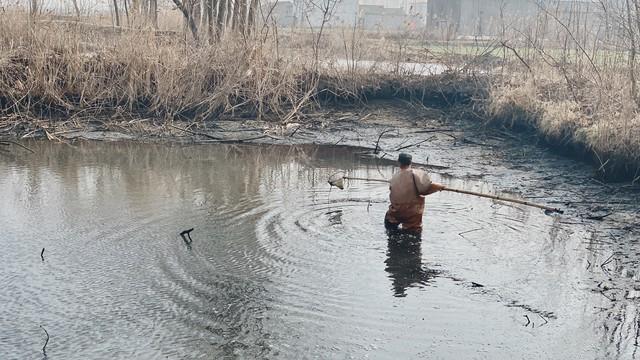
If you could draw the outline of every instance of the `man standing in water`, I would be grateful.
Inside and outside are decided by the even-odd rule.
[[[401,153],[398,158],[400,167],[400,171],[394,175],[390,181],[390,205],[385,217],[385,227],[389,230],[397,230],[400,224],[403,230],[419,234],[422,230],[422,219],[424,211],[425,200],[424,196],[443,190],[444,186],[433,182],[425,171],[411,168],[412,160],[411,154]]]

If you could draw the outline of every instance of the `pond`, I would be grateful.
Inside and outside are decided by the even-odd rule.
[[[389,178],[395,170],[393,164],[359,156],[357,148],[310,146],[195,146],[118,143],[82,143],[72,146],[38,142],[29,144],[37,153],[16,158],[0,157],[0,254],[2,290],[0,294],[0,359],[167,358],[171,359],[252,358],[505,358],[631,358],[636,352],[637,309],[633,300],[613,309],[608,298],[590,289],[593,273],[586,264],[593,256],[585,243],[592,235],[586,227],[540,211],[452,193],[441,193],[428,197],[421,245],[399,245],[384,232],[383,221],[389,193],[384,183],[350,182],[344,191],[329,187],[327,180],[339,170],[358,177]],[[487,183],[433,175],[434,179],[454,187],[487,192],[494,191]],[[191,243],[184,242],[179,233],[192,227]],[[41,324],[51,336],[44,356],[42,349],[46,338]]]

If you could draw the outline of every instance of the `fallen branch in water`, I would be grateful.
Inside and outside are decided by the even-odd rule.
[[[192,242],[193,241],[191,237],[190,238],[190,234],[194,229],[195,228],[191,228],[181,232],[180,235],[185,243],[189,246]],[[188,241],[187,239],[188,237]]]
[[[411,147],[420,145],[435,138],[435,136],[433,136],[426,139],[416,143],[400,147],[394,150],[394,151],[398,151],[406,149]]]
[[[267,134],[263,134],[263,135],[248,138],[238,139],[221,139],[211,140],[201,141],[197,143],[205,143],[203,144],[210,143],[240,143],[258,140],[266,138],[270,138],[271,139],[280,141],[284,139],[278,137]]]
[[[541,315],[539,314],[537,315],[545,321],[546,322],[542,325],[546,325],[548,322],[548,320]]]
[[[31,153],[36,153],[33,150],[17,142],[12,141],[8,140],[0,140],[0,145],[8,145],[12,144],[22,148],[30,152]]]
[[[463,235],[469,233],[477,231],[484,230],[484,228],[477,228],[475,229],[469,230],[461,232],[458,234],[459,236],[465,238]]]
[[[607,217],[613,214],[613,212],[609,212],[609,213],[603,215],[593,216],[587,216],[586,219],[589,220],[601,221],[605,219]]]
[[[394,129],[384,129],[379,135],[375,145],[374,154],[378,154],[378,153],[381,148],[379,147],[379,143],[383,135],[390,132],[394,131]]]
[[[48,343],[50,338],[49,334],[45,328],[41,325],[39,326],[42,328],[46,335],[47,336],[46,339],[45,343],[42,348],[43,356],[44,354],[46,358],[46,347]]]
[[[615,254],[616,253],[611,254],[600,266],[604,271],[604,266],[605,266],[611,262]]]

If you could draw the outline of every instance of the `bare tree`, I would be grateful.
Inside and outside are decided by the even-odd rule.
[[[223,34],[225,26],[226,26],[226,18],[228,6],[228,2],[231,0],[220,0],[218,4],[217,28],[218,37],[219,37]]]
[[[248,25],[249,31],[253,31],[253,29],[256,24],[256,15],[258,11],[259,7],[259,0],[251,0],[251,3],[249,7],[248,20]]]
[[[193,17],[193,15],[189,8],[184,5],[180,0],[173,0],[173,1],[177,8],[181,11],[186,22],[189,28],[196,43],[200,42],[199,41],[198,29]]]
[[[158,29],[158,13],[157,0],[148,0],[149,4],[148,17],[154,29]]]
[[[115,25],[118,27],[120,27],[120,21],[118,4],[117,0],[113,0],[114,12]]]
[[[319,62],[319,48],[324,29],[331,19],[331,18],[338,3],[338,0],[309,0],[309,5],[310,3],[312,12],[314,8],[320,12],[321,18],[320,25],[316,37],[313,52],[314,50],[315,69],[317,73]],[[309,14],[306,13],[307,20],[309,24],[312,31],[314,26],[309,18]]]
[[[37,15],[39,9],[38,6],[38,4],[37,0],[31,0],[30,5],[30,12],[32,17],[38,16]]]
[[[78,6],[77,0],[72,0],[72,4],[73,4],[76,15],[79,19],[80,16],[80,10]]]

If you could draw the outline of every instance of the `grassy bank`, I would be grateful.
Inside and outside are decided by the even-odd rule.
[[[433,107],[455,107],[464,109],[465,116],[497,126],[535,132],[550,145],[593,161],[600,176],[611,179],[639,180],[640,171],[640,124],[637,101],[633,98],[624,61],[612,64],[610,56],[589,68],[579,54],[567,60],[551,62],[524,45],[511,47],[501,40],[485,43],[473,49],[464,43],[464,54],[456,54],[456,47],[437,45],[437,52],[429,42],[412,39],[410,44],[400,37],[369,36],[359,30],[315,32],[300,30],[284,30],[269,26],[258,27],[254,31],[225,33],[214,41],[194,41],[175,18],[168,15],[165,27],[157,30],[144,27],[132,28],[107,26],[94,19],[71,21],[41,16],[35,19],[20,11],[0,13],[0,133],[22,135],[50,123],[102,121],[121,124],[145,118],[159,128],[176,120],[198,123],[226,118],[249,118],[283,123],[304,122],[305,114],[341,103],[359,104],[375,98],[413,100]],[[448,65],[448,71],[432,76],[418,75],[401,63],[420,60],[424,62],[437,62]],[[365,60],[375,65],[360,66]],[[563,53],[557,48],[551,57]]]

